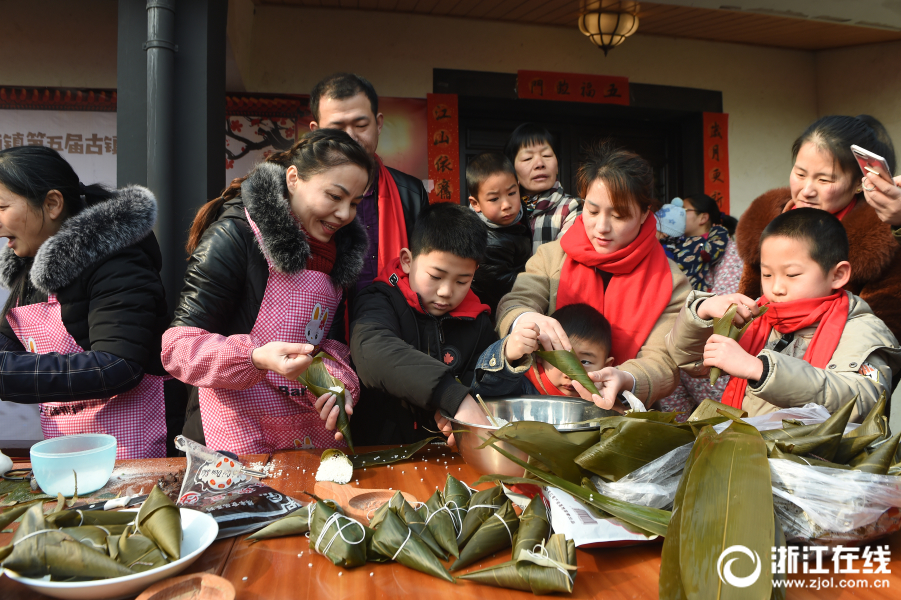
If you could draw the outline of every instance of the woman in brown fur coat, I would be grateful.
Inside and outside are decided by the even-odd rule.
[[[753,298],[761,296],[759,243],[761,231],[778,215],[796,207],[807,206],[826,210],[840,218],[849,238],[849,259],[852,266],[851,280],[845,289],[859,296],[867,302],[874,313],[886,323],[896,337],[901,338],[901,248],[894,240],[890,226],[880,220],[875,211],[863,198],[859,168],[849,148],[853,143],[886,157],[890,166],[894,169],[894,153],[890,140],[879,122],[871,117],[832,117],[823,118],[814,123],[793,145],[793,164],[789,187],[773,189],[757,197],[741,218],[735,235],[739,253],[745,265],[738,292]]]

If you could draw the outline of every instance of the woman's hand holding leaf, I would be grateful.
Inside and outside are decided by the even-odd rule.
[[[755,381],[759,380],[763,375],[763,362],[758,358],[747,353],[738,342],[728,337],[714,334],[708,340],[705,346],[703,357],[705,366],[716,367],[732,376]]]
[[[257,369],[272,371],[290,380],[296,380],[310,365],[313,359],[310,355],[314,350],[314,346],[308,344],[292,343],[273,341],[253,350],[251,354],[251,362]]]
[[[333,393],[329,392],[319,397],[314,404],[315,410],[319,413],[320,417],[325,423],[325,429],[332,431],[336,429],[340,413],[340,409],[336,404],[337,396]],[[352,397],[346,399],[345,406],[345,411],[349,419],[353,412]],[[335,432],[335,441],[341,441],[345,438],[340,431]]]
[[[534,325],[539,328],[539,342],[544,349],[548,350],[562,350],[571,351],[572,347],[567,335],[558,321],[548,316],[533,312],[522,314],[511,333],[526,328],[530,328]]]
[[[702,302],[697,310],[698,317],[704,320],[719,319],[726,313],[733,304],[737,305],[737,308],[733,323],[739,327],[743,326],[746,322],[759,315],[759,308],[756,301],[744,295],[736,294],[721,295],[709,297]]]
[[[591,393],[577,381],[573,380],[573,387],[585,401],[592,402],[601,408],[617,410],[621,412],[626,408],[617,400],[617,395],[624,390],[631,390],[635,382],[633,376],[614,367],[607,367],[598,371],[589,372],[588,377],[597,384],[600,395]]]

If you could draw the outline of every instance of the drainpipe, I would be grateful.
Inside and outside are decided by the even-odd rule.
[[[148,0],[146,5],[147,13],[147,40],[143,47],[147,54],[147,185],[156,196],[158,204],[157,236],[163,258],[162,279],[171,308],[181,283],[173,281],[174,263],[181,256],[180,247],[174,234],[174,202],[172,188],[174,173],[174,126],[174,89],[175,55],[178,49],[175,43],[175,0]]]

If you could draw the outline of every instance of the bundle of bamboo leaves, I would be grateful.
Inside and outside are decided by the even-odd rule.
[[[59,502],[55,511],[45,516],[42,503],[33,504],[25,510],[12,510],[2,515],[3,521],[23,517],[9,545],[0,549],[0,565],[24,577],[39,578],[49,575],[52,581],[83,581],[118,577],[157,568],[180,558],[182,535],[180,509],[155,485],[139,512],[85,512],[64,509],[64,502]]]

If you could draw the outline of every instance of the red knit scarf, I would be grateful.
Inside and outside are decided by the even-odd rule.
[[[769,308],[765,314],[752,322],[739,342],[740,346],[751,355],[755,356],[764,350],[772,328],[782,334],[792,333],[819,323],[813,338],[804,355],[803,359],[816,368],[825,368],[833,356],[838,345],[848,318],[849,306],[848,292],[840,290],[827,297],[797,300],[779,303],[770,302],[765,296],[758,300],[759,307],[768,304]],[[736,408],[741,408],[748,383],[746,379],[732,377],[729,382],[722,397],[723,403]]]
[[[652,216],[646,219],[635,239],[625,247],[608,254],[599,254],[591,244],[580,215],[561,239],[561,246],[567,256],[562,269],[556,305],[557,309],[571,304],[586,303],[592,306],[607,318],[612,328],[612,353],[616,366],[635,357],[671,299],[673,287],[672,274],[664,251],[656,236],[656,221]],[[605,292],[601,276],[596,269],[611,273],[612,277]]]
[[[309,244],[311,255],[307,260],[305,268],[307,270],[321,272],[327,275],[330,275],[335,263],[337,255],[336,244],[333,237],[327,242],[322,242],[312,237],[306,230],[302,228]]]
[[[391,263],[399,257],[401,249],[408,247],[405,219],[400,196],[396,183],[380,158],[376,154],[379,169],[378,190],[379,237],[378,246],[378,259],[377,263],[379,273],[386,269]]]
[[[400,290],[409,305],[417,311],[423,314],[429,314],[423,309],[420,297],[410,286],[408,274],[404,273],[400,265],[400,258],[395,258],[387,268],[381,271],[374,281],[386,283]],[[473,292],[469,290],[461,303],[456,307],[447,313],[454,317],[475,318],[483,312],[490,313],[490,308],[481,302]]]
[[[551,382],[544,369],[537,359],[536,359],[531,368],[526,372],[525,376],[538,390],[540,394],[554,396],[567,396],[562,392]]]

